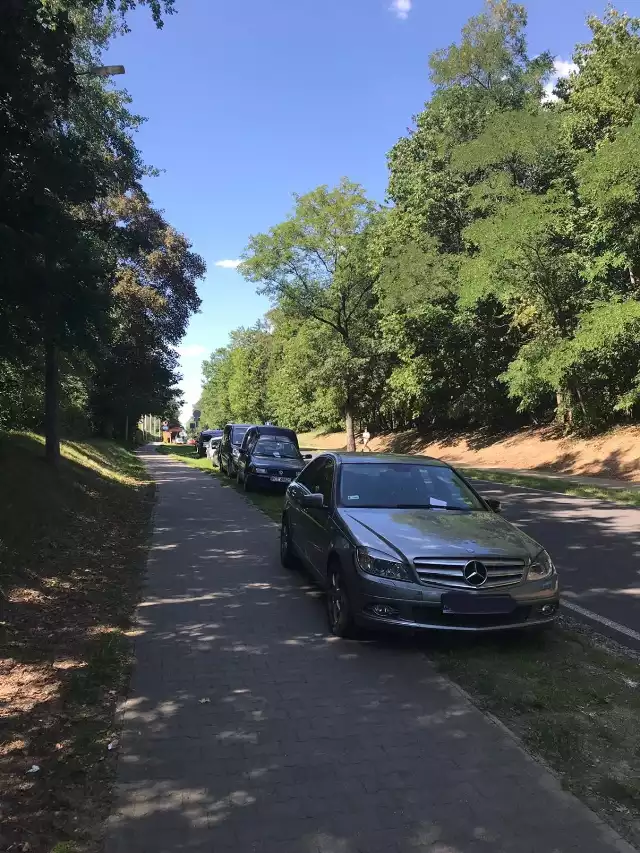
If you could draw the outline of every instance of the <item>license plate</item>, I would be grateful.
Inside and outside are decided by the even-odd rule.
[[[516,603],[510,596],[495,596],[453,592],[442,594],[441,601],[443,613],[472,615],[481,614],[509,614],[515,609]]]
[[[284,483],[289,483],[291,482],[291,478],[285,477],[275,476],[270,477],[271,482]]]

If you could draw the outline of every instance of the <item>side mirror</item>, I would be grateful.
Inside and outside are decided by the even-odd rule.
[[[305,460],[310,460],[313,458],[312,454],[304,454],[302,458]]]
[[[324,508],[324,499],[322,494],[316,493],[312,493],[310,494],[304,494],[301,498],[301,504],[303,507],[310,508],[320,509]]]
[[[500,499],[490,498],[485,498],[485,501],[491,511],[498,514],[502,512],[502,505]]]

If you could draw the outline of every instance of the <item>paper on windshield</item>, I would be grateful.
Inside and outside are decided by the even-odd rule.
[[[447,506],[447,502],[438,499],[433,497],[430,497],[430,505],[432,506],[441,507],[445,507]]]

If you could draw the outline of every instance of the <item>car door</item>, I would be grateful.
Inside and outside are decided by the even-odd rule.
[[[307,515],[306,510],[301,504],[301,500],[304,495],[312,492],[318,467],[324,462],[324,457],[319,457],[308,464],[289,487],[287,493],[289,504],[287,515],[291,535],[295,548],[305,562],[309,563],[309,544],[310,520]]]
[[[246,476],[246,469],[251,462],[251,458],[258,438],[257,432],[253,430],[249,430],[243,440],[240,450],[240,454],[237,461],[238,467],[240,471],[240,477],[243,478]]]
[[[310,492],[323,495],[324,507],[303,507],[305,532],[305,537],[307,544],[307,560],[310,567],[318,577],[320,581],[324,583],[326,579],[326,570],[331,541],[331,510],[333,503],[333,484],[335,472],[335,460],[331,457],[324,457],[312,472],[310,488]]]
[[[220,455],[222,464],[225,469],[228,470],[228,464],[230,451],[231,433],[231,426],[227,425],[224,430],[223,436],[221,444]]]

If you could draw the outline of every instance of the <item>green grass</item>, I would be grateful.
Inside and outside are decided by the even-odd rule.
[[[127,632],[141,586],[155,490],[138,458],[128,449],[110,441],[64,442],[60,466],[55,470],[43,461],[43,437],[29,433],[0,434],[0,482],[3,487],[3,511],[0,515],[0,600],[4,620],[0,625],[0,680],[7,689],[0,757],[0,789],[3,793],[2,843],[19,849],[27,837],[31,853],[58,851],[92,853],[99,849],[101,819],[108,814],[116,751],[107,749],[115,737],[114,706],[127,685],[131,662],[131,647]],[[32,763],[42,768],[38,774],[24,775]]]
[[[640,506],[640,488],[636,490],[579,483],[561,478],[551,478],[533,474],[520,474],[508,472],[483,469],[470,468],[465,466],[454,466],[468,478],[489,481],[507,485],[521,486],[564,494],[572,496],[604,500],[631,506]]]
[[[440,637],[429,654],[437,668],[469,692],[483,709],[488,710],[520,736],[532,753],[541,757],[560,774],[563,784],[607,818],[636,845],[640,840],[640,730],[637,723],[640,718],[640,665],[637,661],[597,646],[590,636],[567,627],[560,627],[537,637],[523,636],[475,638],[473,643]]]
[[[253,490],[247,492],[233,480],[229,478],[212,465],[211,461],[207,458],[198,459],[195,455],[195,448],[191,446],[171,445],[161,445],[156,448],[158,452],[199,469],[216,478],[223,487],[233,489],[240,493],[275,521],[280,522],[282,513],[283,501],[283,492],[273,492]]]

